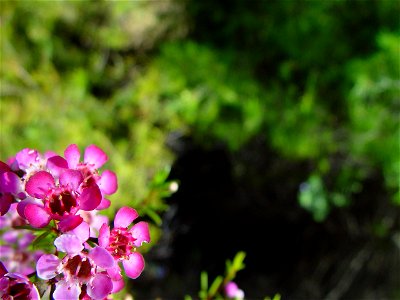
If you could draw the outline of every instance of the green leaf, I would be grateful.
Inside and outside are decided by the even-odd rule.
[[[148,208],[144,210],[144,213],[148,215],[155,223],[156,225],[160,226],[162,224],[162,220],[160,216],[155,211],[150,208]]]
[[[245,266],[243,262],[246,255],[246,253],[242,251],[239,251],[234,258],[233,263],[233,268],[237,271],[242,270]]]
[[[35,239],[32,244],[33,249],[35,249],[40,248],[37,246],[41,245],[41,242],[45,240],[44,239],[52,232],[50,231],[46,231],[44,232]]]
[[[203,272],[205,271],[201,272],[201,276],[200,281],[201,291],[207,291],[208,289],[208,276],[207,272]]]
[[[214,296],[217,292],[221,285],[223,281],[223,277],[221,276],[217,276],[211,285],[209,291],[209,296]]]

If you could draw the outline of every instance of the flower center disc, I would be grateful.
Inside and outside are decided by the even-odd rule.
[[[89,260],[87,259],[82,259],[82,257],[78,255],[76,255],[68,260],[66,263],[65,268],[73,278],[76,278],[80,280],[86,280],[90,279],[92,271],[92,266]]]
[[[119,259],[128,259],[131,253],[132,253],[133,243],[136,240],[128,230],[127,228],[113,228],[110,234],[110,242],[107,248],[108,251],[112,254],[114,258]]]
[[[77,206],[77,202],[75,197],[71,194],[71,192],[65,189],[60,189],[62,190],[57,190],[52,193],[48,199],[48,207],[50,210],[52,214],[60,216],[67,215],[74,213],[73,209]]]

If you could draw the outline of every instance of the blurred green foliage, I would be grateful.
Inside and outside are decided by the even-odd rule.
[[[77,143],[82,149],[93,142],[109,153],[108,168],[116,172],[119,179],[119,191],[112,199],[114,209],[128,203],[145,211],[157,224],[161,221],[156,215],[167,208],[162,200],[166,186],[160,183],[155,193],[152,178],[169,167],[175,158],[164,144],[170,133],[177,131],[192,138],[206,148],[222,142],[232,151],[236,151],[257,136],[265,136],[269,146],[288,159],[309,161],[313,168],[308,181],[299,191],[299,203],[313,214],[316,220],[324,220],[331,206],[342,206],[351,201],[352,195],[363,189],[363,181],[377,172],[382,172],[389,193],[395,202],[400,203],[399,186],[400,170],[399,151],[399,5],[392,1],[323,1],[310,3],[303,1],[254,1],[245,7],[235,0],[228,7],[212,1],[100,1],[96,2],[72,1],[43,2],[1,1],[1,124],[0,156],[4,159],[22,148],[52,149],[61,153],[68,144]],[[198,22],[206,15],[208,22]]]

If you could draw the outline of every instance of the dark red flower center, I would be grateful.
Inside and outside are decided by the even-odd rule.
[[[120,228],[122,227],[111,229],[109,243],[107,250],[112,254],[115,259],[129,259],[130,254],[132,253],[133,243],[135,239],[132,235],[127,228]]]
[[[83,177],[84,178],[82,184],[81,182],[81,187],[83,188],[91,186],[95,184],[97,184],[97,179],[98,181],[99,176],[96,171],[91,169],[88,164],[84,163],[79,163],[81,164],[78,164],[77,168],[81,173]]]
[[[48,208],[53,215],[60,216],[75,214],[78,204],[76,199],[74,195],[66,188],[60,188],[53,190],[46,199],[46,203]]]
[[[10,298],[6,298],[4,299],[24,300],[30,299],[29,295],[31,291],[31,287],[28,283],[24,282],[20,282],[20,281],[13,278],[8,278],[10,279],[8,288],[6,292]]]
[[[80,279],[81,280],[89,280],[92,275],[92,266],[90,262],[87,258],[83,258],[79,255],[77,255],[67,260],[65,267],[65,268],[71,276],[71,277]]]

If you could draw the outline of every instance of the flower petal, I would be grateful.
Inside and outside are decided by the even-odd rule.
[[[83,189],[83,190],[80,197],[79,196],[80,209],[87,211],[93,210],[97,208],[101,202],[102,196],[100,190],[97,185],[93,185]]]
[[[5,172],[0,174],[0,192],[3,193],[9,193],[16,194],[21,191],[21,183],[20,179],[15,173],[11,172]]]
[[[58,224],[58,228],[60,231],[65,233],[66,232],[73,230],[83,222],[83,220],[81,216],[77,215],[71,215],[62,219]]]
[[[8,272],[3,263],[0,261],[0,278],[3,277],[7,272],[8,274]]]
[[[33,149],[25,148],[17,153],[15,157],[15,158],[18,163],[18,167],[22,169],[25,169],[30,167],[30,165],[34,164],[39,161],[39,156],[37,151]]]
[[[109,275],[112,280],[115,281],[123,280],[123,278],[121,272],[120,266],[116,263],[115,262],[114,267],[109,268],[106,270],[108,275]]]
[[[29,224],[33,226],[33,227],[40,228],[44,227],[48,225],[51,219],[51,217],[44,208],[35,204],[28,203],[25,207],[24,210],[24,215],[27,220],[28,220]]]
[[[55,239],[54,244],[57,247],[58,251],[66,252],[67,253],[71,255],[77,254],[83,250],[84,248],[81,241],[77,236],[70,234],[64,234]]]
[[[42,279],[47,280],[53,278],[58,274],[57,270],[60,263],[60,259],[56,256],[52,254],[43,254],[38,260],[36,264],[36,268],[38,277]]]
[[[45,171],[39,171],[36,173],[31,177],[29,179],[26,183],[25,189],[28,194],[33,197],[43,199],[45,196],[48,190],[55,186],[55,184],[53,176],[49,173]]]
[[[91,165],[95,168],[99,168],[104,165],[104,164],[108,159],[108,158],[104,151],[95,145],[90,145],[85,149],[84,158],[84,162]]]
[[[81,293],[81,289],[79,285],[63,281],[58,281],[60,282],[56,283],[56,288],[53,294],[53,298],[56,300],[78,300]]]
[[[145,265],[143,256],[139,253],[135,252],[130,255],[129,260],[123,260],[123,265],[127,276],[133,279],[135,279],[140,276],[143,270]]]
[[[9,210],[11,206],[12,202],[13,204],[14,198],[10,195],[12,194],[1,194],[0,192],[0,216],[2,216],[6,214]]]
[[[110,233],[110,229],[109,227],[105,222],[101,227],[99,231],[99,236],[98,238],[99,246],[104,248],[108,246],[109,245]]]
[[[135,240],[133,243],[136,247],[140,247],[141,246],[143,242],[145,242],[149,243],[150,241],[150,235],[148,223],[146,222],[141,221],[133,226],[130,231]]]
[[[68,163],[63,157],[59,156],[53,156],[49,158],[48,159],[46,165],[47,169],[51,172],[51,174],[57,177],[60,176],[61,172],[68,168]]]
[[[110,268],[114,266],[115,261],[111,254],[108,251],[101,247],[94,247],[90,252],[88,256],[100,267],[105,269]]]
[[[0,173],[11,171],[11,170],[10,166],[2,161],[0,161]]]
[[[111,201],[103,197],[99,205],[96,209],[97,210],[103,210],[109,208],[111,204]]]
[[[117,293],[123,289],[125,285],[125,283],[123,279],[119,279],[121,280],[114,280],[112,281],[113,285],[113,288],[111,293],[113,294]]]
[[[102,172],[100,180],[98,183],[100,188],[105,194],[110,195],[116,192],[116,191],[118,187],[117,177],[115,173],[109,170],[104,170],[106,171]]]
[[[121,207],[118,211],[115,217],[114,222],[114,227],[121,227],[125,228],[127,227],[139,216],[135,209],[128,207]]]
[[[82,182],[83,181],[83,177],[80,171],[76,170],[68,169],[64,170],[60,175],[60,183],[65,186],[70,186],[73,190],[77,190],[79,186]]]
[[[113,288],[113,284],[111,278],[104,274],[97,274],[94,278],[90,283],[90,285],[87,290],[88,295],[93,299],[103,299],[109,294],[110,294]]]
[[[85,222],[80,222],[82,223],[72,230],[66,233],[76,235],[81,241],[82,243],[86,242],[89,238],[90,233],[90,229],[89,225]],[[82,219],[81,216],[80,218]]]
[[[31,291],[29,295],[29,299],[32,300],[40,300],[40,295],[35,285],[33,284],[32,283],[31,290]]]
[[[78,146],[75,144],[71,144],[66,149],[65,148],[64,155],[68,163],[69,168],[75,169],[77,166],[80,160],[80,152]]]

